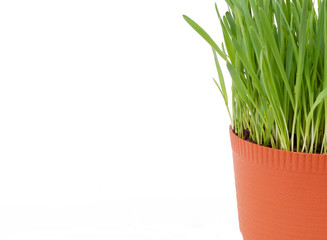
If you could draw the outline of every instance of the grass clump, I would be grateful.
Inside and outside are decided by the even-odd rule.
[[[232,128],[242,138],[244,132],[249,133],[250,140],[262,145],[284,150],[311,153],[327,153],[327,0],[318,0],[316,9],[314,0],[225,0],[228,6],[228,11],[221,17],[216,4],[216,11],[221,25],[224,41],[220,48],[215,42],[200,26],[191,19],[184,15],[185,20],[192,26],[195,31],[203,37],[212,48],[219,78],[215,82],[224,99],[231,121]],[[225,61],[232,80],[231,101],[232,110],[230,113],[226,88],[223,75],[219,64],[217,54]]]

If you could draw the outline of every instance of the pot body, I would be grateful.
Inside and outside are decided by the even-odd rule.
[[[300,153],[278,150],[257,145],[241,139],[230,130],[230,134],[233,153],[234,168],[240,229],[242,233],[244,240],[327,240],[327,155],[321,154],[310,154]]]

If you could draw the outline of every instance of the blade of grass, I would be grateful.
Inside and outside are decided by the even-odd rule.
[[[187,16],[185,15],[183,15],[184,18],[187,23],[201,36],[207,41],[212,48],[214,48],[217,53],[226,61],[228,61],[227,57],[223,52],[218,46],[212,38],[202,28],[195,22]]]

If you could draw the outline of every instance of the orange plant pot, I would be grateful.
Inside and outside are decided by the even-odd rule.
[[[244,140],[235,135],[230,128],[231,145],[232,145],[238,208],[240,229],[242,233],[244,240],[327,240],[327,155],[323,154],[309,154],[278,150],[257,145]]]

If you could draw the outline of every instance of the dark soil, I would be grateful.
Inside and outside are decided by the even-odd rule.
[[[243,139],[250,142],[257,144],[257,142],[252,139],[251,139],[250,135],[250,131],[247,129],[243,131]]]
[[[242,140],[243,139],[252,143],[258,144],[257,143],[257,142],[253,140],[250,136],[250,132],[247,128],[246,130],[243,130],[243,136]],[[237,133],[236,133],[235,129],[232,129],[233,133],[239,137],[242,137]]]

